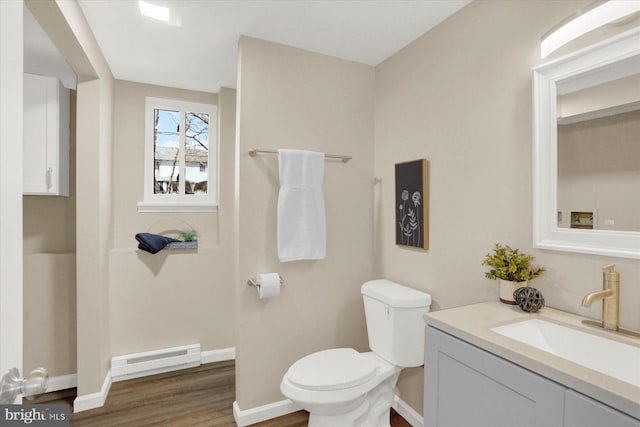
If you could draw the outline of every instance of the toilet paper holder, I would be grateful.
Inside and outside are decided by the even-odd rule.
[[[247,282],[248,285],[254,286],[257,288],[261,287],[260,286],[255,277],[250,277]],[[280,283],[280,284],[284,284],[285,283],[284,280],[281,275],[279,275]]]

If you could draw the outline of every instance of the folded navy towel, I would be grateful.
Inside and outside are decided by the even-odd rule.
[[[148,252],[154,254],[158,252],[163,249],[166,245],[172,242],[178,242],[181,240],[178,240],[164,236],[148,233],[139,233],[135,235],[135,239],[139,242],[138,248]]]

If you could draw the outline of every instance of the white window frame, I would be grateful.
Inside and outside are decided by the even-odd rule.
[[[144,200],[138,203],[138,212],[217,212],[218,145],[218,121],[217,106],[212,104],[206,104],[180,100],[150,97],[146,97],[145,108],[145,154],[143,183],[144,187]],[[181,177],[185,177],[186,164],[185,159],[185,112],[204,113],[209,114],[209,147],[207,194],[184,194],[185,179],[180,180],[181,194],[155,194],[153,190],[155,169],[154,146],[154,109],[168,110],[180,112],[180,123],[179,150],[181,158],[179,172]]]

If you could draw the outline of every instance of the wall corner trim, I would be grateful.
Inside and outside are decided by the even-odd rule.
[[[103,406],[106,400],[107,396],[112,384],[112,379],[111,370],[109,369],[105,377],[101,390],[98,392],[76,397],[74,401],[73,409],[74,413],[101,407]]]
[[[400,415],[410,424],[414,427],[424,427],[424,417],[417,412],[397,395],[394,395],[394,399],[393,401],[392,408]]]
[[[219,350],[202,351],[201,356],[201,364],[209,363],[218,362],[222,361],[235,360],[236,354],[236,347],[228,347],[230,348],[218,349]]]
[[[238,403],[234,400],[233,407],[233,416],[238,427],[243,427],[260,422],[275,418],[295,412],[299,411],[301,408],[288,399],[245,410],[240,410]]]

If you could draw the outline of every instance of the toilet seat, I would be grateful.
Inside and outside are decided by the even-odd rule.
[[[361,385],[374,377],[377,371],[377,365],[373,360],[350,348],[338,348],[317,352],[304,357],[293,364],[287,372],[287,379],[294,385],[302,389],[317,391],[343,390]]]

